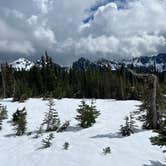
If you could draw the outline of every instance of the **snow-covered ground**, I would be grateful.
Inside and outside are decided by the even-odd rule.
[[[77,99],[66,99],[56,100],[56,107],[61,121],[69,120],[71,121],[69,129],[62,133],[54,133],[53,145],[49,148],[45,149],[40,149],[41,145],[42,145],[41,140],[49,134],[45,133],[42,137],[34,140],[33,135],[17,137],[14,134],[13,127],[7,121],[11,119],[11,115],[15,112],[17,108],[21,108],[25,106],[28,114],[27,117],[28,125],[27,123],[28,132],[34,132],[41,124],[45,113],[47,109],[46,101],[39,99],[28,99],[25,103],[11,102],[11,99],[5,99],[0,101],[0,103],[7,106],[9,116],[8,119],[3,122],[3,127],[0,133],[0,166],[160,166],[166,164],[165,154],[162,153],[162,149],[157,146],[152,146],[149,140],[150,136],[157,135],[151,131],[140,130],[140,131],[128,137],[121,137],[118,133],[121,124],[124,124],[124,118],[131,112],[138,110],[139,101],[126,101],[104,100],[96,100],[97,109],[100,110],[101,114],[98,118],[96,123],[93,127],[86,129],[82,129],[77,126],[78,122],[74,118],[76,115],[76,110],[81,100]],[[103,148],[107,147],[110,146],[112,153],[105,155],[102,152]],[[68,141],[70,145],[68,150],[63,150],[63,144]],[[140,122],[137,122],[138,126],[142,126]],[[86,101],[90,103],[90,100]]]

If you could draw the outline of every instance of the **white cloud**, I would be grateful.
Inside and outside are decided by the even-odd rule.
[[[55,44],[56,42],[54,34],[54,32],[48,28],[40,27],[38,27],[34,32],[35,37],[40,40],[43,40],[45,42],[51,42],[49,43]]]
[[[8,47],[12,47],[8,52],[21,52],[27,54],[31,53],[40,54],[39,52],[47,49],[51,55],[55,55],[59,62],[73,60],[81,56],[98,58],[103,56],[109,58],[121,58],[155,54],[166,49],[166,0],[128,0],[128,2],[124,8],[119,8],[119,3],[122,7],[120,0],[116,0],[117,4],[112,2],[99,7],[96,11],[91,11],[90,8],[97,3],[101,3],[107,0],[51,0],[32,0],[26,1],[25,6],[23,3],[19,4],[17,0],[13,0],[12,6],[10,0],[1,0],[9,3],[8,5],[0,7],[0,42],[2,47],[0,47],[0,53],[5,51],[7,54]],[[83,20],[90,16],[93,17],[85,24],[83,24]]]
[[[32,26],[37,24],[38,18],[39,17],[35,15],[31,15],[33,16],[29,16],[31,17],[27,19],[28,24]]]
[[[35,50],[31,44],[31,43],[26,41],[19,43],[20,42],[8,41],[0,41],[0,47],[2,52],[7,53],[5,52],[12,53],[17,53],[26,54],[30,54],[35,52]]]
[[[37,6],[43,14],[47,14],[49,10],[53,4],[54,1],[52,0],[33,0],[36,4]]]
[[[95,40],[99,38],[104,35],[105,37],[105,42],[106,50],[110,52],[110,57],[113,56],[111,53],[118,55],[118,57],[131,57],[147,55],[156,53],[161,51],[159,50],[166,46],[165,40],[166,28],[166,22],[164,21],[166,18],[166,1],[158,0],[140,0],[138,1],[130,1],[126,9],[117,9],[116,4],[110,3],[101,7],[93,14],[94,19],[87,23],[87,25],[81,26],[81,30],[84,35],[90,35],[94,36]],[[112,48],[107,46],[110,42],[110,36],[116,38],[119,43],[118,47],[112,53]],[[106,52],[102,48],[101,40],[98,44],[93,47],[95,51],[97,46],[101,51],[105,53]],[[89,38],[87,36],[87,41]]]

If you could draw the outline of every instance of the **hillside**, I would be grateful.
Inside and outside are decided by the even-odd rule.
[[[0,101],[0,103],[7,106],[9,116],[8,119],[3,122],[3,127],[0,133],[0,165],[5,166],[47,166],[45,165],[53,166],[57,165],[58,166],[110,166],[163,166],[165,159],[165,154],[162,153],[162,149],[157,146],[152,146],[149,140],[150,136],[157,135],[151,131],[143,130],[141,128],[141,122],[137,121],[138,128],[138,132],[128,137],[121,137],[118,133],[121,124],[124,124],[124,118],[131,112],[138,110],[139,101],[127,101],[105,100],[98,99],[96,102],[97,109],[100,110],[101,114],[97,120],[96,124],[90,128],[82,129],[76,125],[79,123],[73,118],[76,116],[76,110],[81,99],[67,99],[55,100],[58,113],[61,121],[70,120],[70,125],[66,132],[60,133],[54,133],[53,145],[47,149],[40,149],[42,145],[41,140],[47,136],[47,133],[37,139],[33,139],[34,133],[43,121],[44,114],[47,110],[47,102],[40,99],[30,99],[23,103],[14,102],[10,99],[5,99]],[[13,127],[8,122],[11,118],[12,113],[14,113],[17,108],[21,108],[25,106],[27,110],[28,132],[32,132],[32,135],[16,137],[14,134]],[[102,152],[103,148],[108,147],[109,145],[111,149],[111,154],[104,155]],[[66,141],[70,143],[69,150],[63,150],[63,145]],[[91,100],[85,100],[89,102]]]

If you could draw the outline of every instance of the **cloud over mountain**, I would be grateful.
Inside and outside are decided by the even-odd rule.
[[[20,0],[2,0],[0,3],[0,34],[0,58],[7,55],[10,56],[18,54],[23,55],[28,55],[34,57],[41,55],[44,50],[48,50],[49,54],[53,56],[59,63],[66,64],[82,56],[92,59],[103,57],[110,59],[113,58],[122,58],[156,54],[158,52],[164,52],[166,45],[166,0],[109,0],[72,0],[68,1],[64,0],[29,0],[24,3]]]

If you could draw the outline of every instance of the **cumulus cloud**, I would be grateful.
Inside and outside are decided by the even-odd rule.
[[[122,56],[128,57],[148,55],[153,54],[160,52],[160,49],[166,46],[165,40],[166,26],[166,22],[164,21],[166,17],[166,1],[158,0],[141,0],[137,1],[129,1],[127,7],[119,10],[115,3],[109,3],[104,6],[99,7],[98,10],[93,13],[93,19],[88,22],[80,27],[85,36],[92,35],[95,43],[99,38],[104,35],[105,46],[107,47],[109,52],[115,54],[120,56],[117,57],[124,57]],[[112,44],[109,37],[116,38],[118,42],[118,46],[112,50],[111,46],[107,46]],[[103,45],[98,43],[98,49],[104,53],[106,49],[103,49]],[[94,53],[96,49],[94,46]],[[96,42],[101,43],[101,41]]]
[[[68,1],[64,0],[28,0],[25,4],[20,0],[12,0],[12,4],[10,0],[2,0],[0,3],[0,51],[0,57],[4,51],[6,56],[9,51],[9,55],[17,53],[24,55],[31,55],[36,56],[47,50],[60,63],[70,63],[79,57],[83,56],[91,59],[95,59],[103,57],[110,59],[114,58],[124,58],[148,55],[156,54],[162,51],[166,51],[166,1],[164,0],[128,0],[124,1],[120,0],[72,0]]]
[[[34,53],[35,51],[35,50],[31,44],[32,43],[30,43],[26,41],[20,42],[22,43],[11,41],[12,42],[8,41],[7,41],[3,40],[5,41],[0,41],[0,47],[2,52],[7,53],[16,53],[25,54]]]

